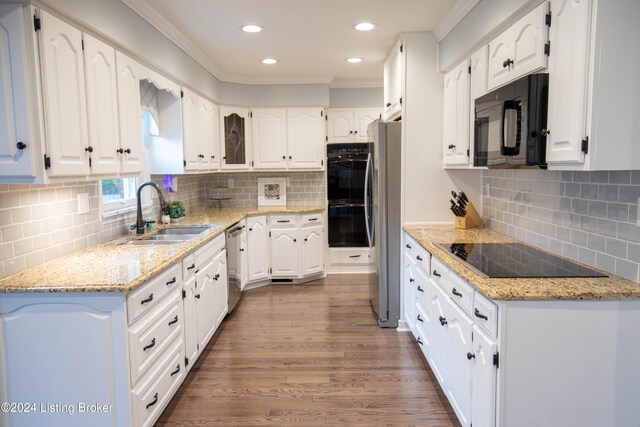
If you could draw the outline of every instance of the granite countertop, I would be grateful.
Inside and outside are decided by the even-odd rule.
[[[485,228],[477,228],[466,230],[457,229],[450,225],[406,225],[402,228],[424,248],[450,268],[484,295],[494,300],[629,300],[640,299],[640,284],[605,272],[609,277],[599,278],[486,278],[479,275],[470,269],[452,255],[438,247],[436,243],[450,244],[455,242],[464,243],[504,243],[521,242],[516,239]],[[591,266],[587,267],[598,270]]]
[[[326,210],[323,206],[303,206],[284,208],[254,208],[250,209],[234,208],[200,208],[183,218],[179,223],[166,226],[159,226],[156,230],[169,227],[202,226],[211,226],[200,237],[176,244],[166,245],[129,245],[123,244],[136,237],[128,235],[99,245],[93,246],[0,280],[0,293],[45,292],[127,292],[137,288],[187,255],[222,233],[230,226],[248,216],[271,213],[297,213],[316,212]]]

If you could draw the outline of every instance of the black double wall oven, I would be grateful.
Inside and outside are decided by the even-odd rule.
[[[328,229],[328,242],[330,247],[369,247],[366,227],[364,198],[366,179],[367,160],[369,156],[369,146],[365,143],[355,143],[353,144],[327,144],[327,151]]]

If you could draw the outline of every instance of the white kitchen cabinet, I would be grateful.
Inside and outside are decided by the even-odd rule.
[[[221,324],[228,312],[228,284],[226,251],[221,251],[214,260],[215,266],[216,264],[214,279],[214,310],[216,322],[216,329]]]
[[[548,40],[548,26],[544,23],[549,4],[545,2],[519,20],[489,43],[488,77],[487,88],[491,90],[525,75],[536,71],[545,68],[547,64],[547,55],[545,51],[545,46]]]
[[[31,132],[29,100],[30,96],[29,83],[27,75],[28,64],[27,51],[24,45],[27,35],[32,30],[25,25],[25,10],[21,4],[0,4],[0,157],[0,177],[32,177],[36,174],[33,162],[35,153],[40,153],[36,146],[37,142]]]
[[[430,289],[426,308],[429,314],[434,320],[427,325],[426,333],[430,336],[432,344],[432,351],[427,355],[427,359],[437,379],[442,386],[445,382],[445,369],[447,361],[447,355],[446,351],[447,341],[447,330],[446,325],[447,307],[449,303],[449,297],[442,291],[440,287],[430,282],[428,285]]]
[[[381,114],[379,109],[368,109],[328,109],[326,113],[327,129],[327,142],[333,143],[369,142],[367,130],[370,123],[380,118]]]
[[[290,108],[286,110],[287,118],[287,132],[286,136],[287,166],[291,169],[318,169],[324,167],[323,150],[323,110],[318,107],[314,108]]]
[[[497,367],[494,358],[498,353],[497,344],[492,340],[475,324],[473,327],[473,347],[472,356],[473,370],[472,381],[471,412],[474,424],[478,426],[495,426],[496,393],[496,387]]]
[[[248,282],[249,277],[248,266],[248,255],[247,246],[248,248],[246,225],[243,224],[243,230],[240,236],[240,245],[239,249],[240,253],[239,255],[240,265],[240,274],[239,278],[241,289],[243,291]]]
[[[254,162],[253,167],[256,169],[286,169],[287,163],[287,110],[284,108],[253,108],[252,113],[253,136],[254,150]]]
[[[394,46],[387,59],[384,65],[384,120],[387,121],[395,119],[401,114],[402,106],[402,92],[403,70],[403,52],[404,48],[401,39]]]
[[[90,171],[89,159],[93,150],[89,143],[87,124],[86,93],[84,64],[82,50],[82,32],[45,11],[39,11],[41,27],[39,31],[45,138],[47,146],[46,154],[50,159],[49,176],[61,176],[88,175]]]
[[[83,34],[84,48],[84,64],[86,76],[87,117],[89,140],[89,145],[94,149],[90,154],[91,159],[90,166],[92,174],[119,174],[121,169],[118,106],[117,78],[115,49],[103,42],[89,35]]]
[[[214,279],[217,269],[215,259],[211,259],[195,273],[195,286],[196,292],[195,296],[196,300],[197,320],[198,341],[199,351],[203,349],[215,331],[217,325],[216,320],[217,316],[215,310],[215,290]]]
[[[303,245],[302,252],[302,276],[308,276],[320,273],[324,270],[324,250],[323,225],[313,225],[315,226],[303,227],[302,230],[302,241]]]
[[[218,129],[215,124],[218,119],[217,112],[217,106],[205,98],[198,97],[198,148],[199,170],[208,170],[212,169],[212,160],[215,160],[215,150],[219,136]]]
[[[183,87],[182,107],[183,121],[183,135],[185,170],[196,170],[200,169],[200,164],[199,151],[201,147],[199,138],[198,115],[198,104],[199,96],[195,93]]]
[[[270,235],[271,233],[271,275],[275,278],[296,278],[300,276],[300,257],[301,255],[299,241],[299,227],[284,227],[282,228],[271,228]]]
[[[247,258],[248,281],[249,283],[258,281],[268,279],[269,275],[270,256],[269,233],[266,216],[262,215],[247,218]]]
[[[238,107],[220,106],[220,140],[222,161],[221,168],[228,170],[249,170],[251,166],[251,160],[250,155],[252,147],[251,120],[248,108]]]
[[[484,45],[470,57],[470,63],[471,70],[470,79],[469,119],[469,154],[468,161],[472,166],[475,155],[475,100],[487,93],[487,72],[488,46]]]
[[[404,318],[410,330],[415,334],[414,323],[415,325],[415,319],[416,289],[415,291],[416,283],[416,269],[415,262],[412,257],[410,251],[406,250],[404,252],[404,265],[403,288],[404,296],[403,300],[404,314]]]
[[[190,171],[198,171],[209,170],[217,168],[219,164],[219,155],[218,151],[219,141],[218,117],[217,106],[208,100],[183,87],[183,96],[182,100],[183,110],[183,134],[185,170]]]
[[[121,172],[126,173],[133,173],[142,172],[144,168],[144,157],[142,140],[140,94],[140,72],[138,63],[121,52],[116,51],[119,125],[119,134],[120,138],[119,151],[121,158]]]
[[[190,278],[184,280],[183,289],[184,324],[184,336],[185,358],[191,362],[187,365],[187,369],[190,369],[198,356],[198,323],[197,300],[195,296],[197,292],[195,286],[195,276],[192,275]]]
[[[470,69],[469,60],[465,60],[444,76],[444,112],[443,145],[443,163],[445,166],[450,165],[469,165],[469,112]]]

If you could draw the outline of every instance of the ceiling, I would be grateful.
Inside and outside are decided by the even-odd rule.
[[[233,82],[259,84],[292,83],[321,83],[339,86],[382,86],[384,60],[401,33],[415,31],[432,31],[446,18],[455,12],[455,5],[469,0],[180,0],[122,0],[221,80]],[[378,28],[368,32],[355,31],[352,26],[363,21],[374,22]],[[265,28],[262,32],[254,34],[245,33],[239,28],[246,24],[256,24]],[[260,61],[265,58],[278,58],[277,65],[264,65]],[[363,63],[349,64],[344,60],[349,57],[362,57]]]

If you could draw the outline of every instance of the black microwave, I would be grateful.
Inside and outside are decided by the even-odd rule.
[[[525,76],[507,85],[493,91],[475,100],[475,119],[474,166],[485,166],[491,168],[509,168],[532,167],[546,168],[545,152],[546,148],[548,97],[548,74],[540,73]]]

